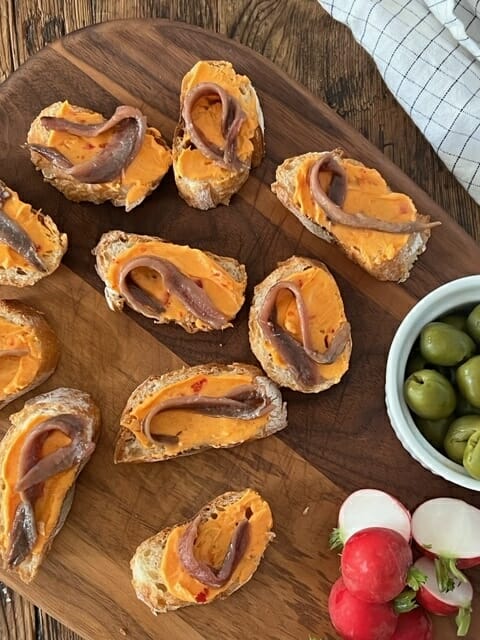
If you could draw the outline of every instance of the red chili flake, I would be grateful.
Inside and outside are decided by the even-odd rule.
[[[100,148],[104,148],[106,147],[106,143],[102,143],[98,145]]]
[[[195,279],[194,281],[197,285],[198,287],[203,289],[203,283],[201,279]]]
[[[191,389],[192,389],[194,393],[199,393],[203,387],[207,382],[207,378],[200,378],[202,379],[198,380],[191,385]]]
[[[94,147],[96,146],[91,143],[86,143],[84,148],[89,149],[91,149],[89,150],[96,148]]]
[[[208,593],[208,588],[205,588],[204,590],[198,593],[197,594],[195,597],[196,602],[201,603],[205,603],[207,599]]]

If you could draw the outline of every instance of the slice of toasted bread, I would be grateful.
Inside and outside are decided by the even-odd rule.
[[[418,256],[425,251],[427,242],[430,235],[430,228],[408,234],[395,234],[365,229],[358,229],[332,223],[309,195],[301,202],[298,197],[299,183],[308,184],[306,176],[310,167],[323,157],[332,153],[337,160],[348,164],[352,171],[357,170],[365,172],[367,179],[374,178],[385,185],[385,194],[392,193],[377,171],[366,168],[361,162],[343,157],[341,149],[333,152],[324,152],[308,153],[285,160],[276,170],[276,181],[271,185],[272,190],[287,209],[296,216],[309,231],[330,243],[336,244],[351,259],[379,280],[401,282],[407,279],[411,269]],[[413,203],[405,194],[398,194],[405,200],[404,205],[410,213],[409,219],[427,223],[431,219],[417,212]],[[357,197],[353,201],[356,208],[359,204]],[[368,213],[368,206],[364,213]]]
[[[271,288],[279,282],[291,280],[296,276],[299,282],[305,276],[306,272],[313,269],[324,275],[329,296],[325,296],[325,289],[319,289],[315,296],[310,289],[309,298],[314,304],[307,307],[311,329],[317,333],[318,351],[324,350],[327,336],[332,336],[346,321],[342,299],[334,278],[325,265],[318,261],[302,257],[293,256],[289,259],[280,263],[277,268],[255,287],[249,317],[249,338],[251,348],[267,375],[280,386],[307,393],[319,393],[338,383],[348,369],[352,345],[350,331],[343,351],[333,363],[317,365],[319,374],[317,383],[305,384],[295,372],[283,359],[276,354],[275,349],[264,336],[259,320],[266,297]],[[327,305],[331,307],[335,320],[326,320],[324,310]],[[297,312],[292,310],[286,316],[291,324],[293,322],[289,314]],[[316,314],[317,308],[321,314],[319,319]]]
[[[19,437],[44,420],[64,414],[71,414],[85,417],[87,427],[86,438],[88,442],[95,443],[98,437],[100,425],[100,413],[89,394],[76,389],[59,388],[28,400],[21,411],[10,416],[11,425],[0,443],[0,467],[3,471],[0,486],[0,558],[3,568],[9,570],[25,582],[29,582],[35,577],[40,565],[47,554],[55,537],[63,525],[72,502],[75,482],[86,461],[78,462],[71,468],[74,472],[68,487],[63,487],[64,495],[61,507],[56,515],[56,519],[48,532],[45,531],[45,523],[41,520],[37,520],[37,530],[44,540],[38,540],[33,550],[17,566],[8,566],[9,538],[11,522],[6,522],[5,514],[9,512],[4,503],[17,493],[13,484],[17,481],[4,477],[5,469],[4,461]],[[37,519],[42,517],[36,512]]]
[[[0,285],[8,285],[20,287],[32,285],[55,271],[58,267],[67,249],[68,242],[66,234],[60,233],[55,223],[49,216],[21,201],[17,193],[0,180],[0,192],[8,192],[8,197],[0,203],[0,207],[11,220],[25,231],[37,249],[37,255],[44,267],[42,271],[28,262],[10,246],[2,241],[0,232],[0,251],[2,260],[0,260]]]
[[[220,204],[228,205],[231,198],[241,187],[247,179],[251,168],[259,165],[264,155],[264,124],[263,113],[256,93],[248,78],[236,73],[230,62],[220,61],[200,61],[183,77],[180,99],[180,118],[174,136],[173,145],[173,165],[176,184],[182,198],[191,206],[201,210],[208,210]],[[239,147],[239,156],[245,166],[239,170],[227,169],[206,158],[199,150],[194,148],[182,116],[185,96],[189,90],[201,82],[211,82],[217,84],[238,100],[240,106],[247,115],[247,121],[243,124],[238,138],[245,149]],[[194,162],[184,163],[184,155],[194,151],[197,155]]]
[[[31,151],[31,159],[37,170],[41,171],[45,180],[54,186],[68,199],[76,202],[86,201],[98,204],[111,201],[114,206],[125,207],[127,212],[139,205],[158,186],[171,165],[171,151],[157,128],[147,127],[144,142],[135,158],[118,179],[109,182],[92,184],[83,183],[56,166],[50,161],[35,151]],[[45,115],[70,119],[88,116],[90,122],[101,122],[105,120],[102,115],[84,107],[72,105],[65,101],[52,104],[43,109],[32,123],[27,138],[27,143],[53,147],[51,139],[52,132],[42,125],[41,119]],[[62,134],[68,138],[66,148],[71,156],[77,140],[82,140],[85,146],[92,147],[95,138],[83,138],[67,134]],[[148,177],[144,176],[147,163],[149,167]],[[141,166],[141,172],[137,175],[136,170]],[[62,146],[61,152],[66,151]]]
[[[167,248],[169,252],[181,252],[183,257],[179,255],[179,261],[183,260],[181,269],[185,275],[195,278],[195,274],[191,272],[192,262],[198,258],[208,264],[219,283],[222,293],[218,301],[219,304],[225,304],[225,299],[230,296],[230,303],[231,313],[227,313],[230,321],[237,314],[244,302],[244,293],[247,281],[247,277],[245,267],[233,258],[221,256],[208,252],[204,252],[187,246],[175,245],[159,237],[141,235],[115,230],[103,234],[99,242],[92,252],[96,257],[96,271],[105,284],[105,298],[110,309],[114,311],[121,311],[126,301],[118,289],[118,283],[113,280],[118,277],[116,270],[112,278],[112,267],[117,270],[122,261],[133,256],[132,251],[143,251],[142,255],[150,254],[168,259]],[[187,309],[182,307],[181,314],[173,318],[169,316],[169,307],[166,303],[164,312],[154,321],[160,324],[174,322],[190,333],[201,331],[209,331],[213,329]],[[232,326],[230,322],[226,322],[221,328]]]
[[[249,521],[251,525],[248,545],[242,559],[225,586],[220,589],[209,589],[187,574],[184,580],[188,588],[194,589],[194,594],[183,588],[183,595],[189,598],[184,600],[171,591],[166,583],[166,577],[162,570],[162,563],[165,553],[173,552],[169,547],[169,536],[179,534],[176,530],[190,523],[183,523],[164,529],[139,545],[130,563],[133,578],[132,583],[138,598],[146,604],[154,614],[163,613],[196,604],[206,604],[218,599],[226,598],[250,580],[257,568],[269,543],[273,539],[271,511],[268,504],[258,493],[251,489],[241,491],[224,493],[205,505],[196,515],[201,517],[197,539],[202,535],[202,525],[208,532],[208,523],[215,521],[217,532],[213,538],[222,553],[226,553],[227,544],[222,550],[222,543],[219,539],[218,526],[227,520],[229,509],[239,509],[237,520],[250,508],[251,513]],[[228,534],[225,538],[225,542],[230,539],[235,524],[235,520],[229,523]],[[248,562],[248,571],[242,571],[243,576],[238,578],[244,561]],[[182,574],[178,579],[178,585],[182,587]]]
[[[17,382],[11,389],[12,381],[9,377],[9,389],[0,389],[0,409],[15,399],[42,384],[55,371],[60,355],[60,344],[55,334],[42,313],[17,300],[0,300],[0,322],[4,321],[23,333],[22,343],[27,342],[29,351],[26,357],[32,361],[33,369],[32,377]],[[10,332],[4,332],[0,337],[0,352],[12,347]],[[18,365],[25,356],[9,358],[10,362],[8,366],[13,368],[16,377]],[[4,373],[7,365],[4,358],[3,364]],[[2,358],[0,354],[0,370],[2,367]]]
[[[287,423],[286,403],[282,403],[282,399],[279,389],[254,366],[238,363],[227,365],[210,363],[169,372],[159,376],[151,376],[134,390],[128,400],[120,421],[121,426],[116,443],[114,458],[115,463],[124,462],[154,462],[194,454],[209,448],[226,448],[235,446],[249,440],[264,438],[286,427]],[[187,447],[180,442],[174,445],[166,445],[159,442],[143,442],[138,436],[140,425],[139,407],[169,387],[175,387],[176,392],[167,394],[169,398],[197,394],[209,396],[216,395],[215,384],[218,380],[222,383],[222,396],[242,384],[252,384],[271,405],[271,410],[263,416],[250,420],[229,418],[227,424],[231,424],[228,435],[222,419],[199,414],[199,418],[202,428],[202,433],[210,427],[209,433],[203,435],[200,441]],[[175,429],[181,430],[182,426],[179,422]],[[222,437],[219,442],[217,435],[221,432]]]

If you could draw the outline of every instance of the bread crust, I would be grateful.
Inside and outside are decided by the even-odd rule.
[[[150,376],[133,391],[128,400],[120,420],[121,427],[116,442],[114,457],[114,463],[129,462],[154,462],[197,453],[210,448],[229,448],[250,440],[261,439],[281,430],[287,426],[287,414],[286,403],[283,403],[279,389],[269,380],[265,377],[260,369],[254,366],[240,363],[234,363],[227,365],[215,363],[209,363],[168,372],[159,376]],[[263,389],[273,404],[273,408],[266,423],[253,437],[221,445],[205,445],[174,454],[168,453],[164,445],[156,443],[149,447],[143,446],[128,427],[131,411],[140,403],[163,388],[182,381],[194,378],[199,375],[211,377],[233,374],[251,374],[255,384]]]
[[[25,421],[30,420],[37,416],[53,417],[63,413],[73,413],[77,415],[84,416],[88,419],[87,436],[90,441],[97,442],[100,426],[100,414],[99,410],[88,393],[76,389],[66,388],[59,388],[35,397],[26,402],[22,410],[10,416],[10,427],[0,443],[0,470],[3,466],[3,462],[11,447],[23,429]],[[35,576],[43,560],[48,553],[54,538],[61,529],[67,512],[59,515],[56,525],[40,554],[31,554],[15,567],[7,567],[8,543],[8,534],[4,517],[4,510],[0,508],[0,560],[2,564],[2,568],[14,574],[26,583],[30,582]],[[75,482],[84,465],[77,465],[76,474],[70,490],[65,497],[65,501],[72,500]],[[0,481],[0,506],[3,502],[5,489],[5,483]]]
[[[338,383],[343,375],[321,380],[318,384],[311,386],[304,385],[288,368],[282,368],[275,364],[272,357],[264,346],[265,340],[258,319],[261,310],[264,304],[266,295],[274,284],[291,275],[305,270],[311,267],[322,268],[334,279],[325,264],[319,261],[302,257],[293,256],[287,260],[278,264],[277,268],[255,287],[249,315],[249,340],[252,351],[269,377],[281,387],[287,387],[293,390],[305,393],[317,393],[325,390]],[[351,336],[346,344],[344,353],[347,352],[349,361],[352,347]]]
[[[92,252],[96,259],[96,271],[105,284],[104,292],[108,307],[113,311],[121,311],[126,301],[116,289],[108,277],[108,270],[111,263],[119,254],[138,243],[159,242],[169,242],[161,237],[134,234],[117,230],[113,230],[103,234],[99,242]],[[218,255],[205,251],[203,253],[220,265],[235,281],[243,284],[242,305],[244,300],[244,293],[247,281],[246,267],[233,258]],[[208,328],[201,328],[196,325],[196,316],[187,311],[183,320],[174,322],[190,333],[213,330]],[[154,320],[158,324],[164,324],[174,321],[160,317],[160,320]],[[222,329],[232,326],[229,321]]]
[[[258,566],[269,543],[274,539],[275,535],[271,530],[268,535],[267,541],[254,570],[243,582],[236,581],[231,583],[228,588],[207,602],[188,602],[180,600],[168,592],[165,585],[160,582],[158,578],[154,580],[153,575],[159,575],[159,570],[168,536],[174,527],[167,527],[155,535],[142,542],[138,547],[130,563],[132,574],[132,584],[138,598],[147,605],[154,614],[164,613],[188,606],[208,604],[213,601],[226,598],[249,581]],[[180,526],[192,521],[198,514],[202,515],[201,522],[205,522],[214,514],[239,501],[249,489],[236,492],[226,492],[205,505],[190,521],[180,523],[173,526]]]
[[[265,155],[264,132],[264,121],[263,114],[258,97],[254,88],[250,83],[249,88],[249,94],[245,96],[245,101],[254,101],[259,124],[252,139],[253,149],[252,155],[246,167],[236,171],[232,171],[220,179],[216,177],[206,179],[190,178],[179,174],[178,167],[178,162],[181,152],[190,146],[191,142],[185,132],[185,123],[182,116],[185,92],[182,88],[180,98],[180,114],[179,121],[175,130],[172,146],[173,158],[173,165],[175,180],[180,196],[186,201],[189,206],[205,211],[214,208],[220,204],[228,205],[232,196],[241,188],[248,178],[251,169],[259,165]],[[210,65],[218,67],[231,67],[231,63],[223,61],[209,61]]]
[[[60,357],[60,343],[56,335],[50,326],[42,313],[18,300],[0,300],[0,317],[20,326],[25,326],[31,328],[40,347],[41,353],[41,359],[40,366],[34,380],[26,387],[4,397],[0,397],[0,409],[1,409],[17,398],[40,385],[52,375],[56,368]]]
[[[0,268],[0,285],[7,285],[21,287],[34,285],[38,281],[54,272],[58,267],[68,247],[68,239],[66,233],[60,233],[55,223],[51,217],[32,207],[32,214],[36,216],[47,230],[56,243],[56,250],[50,253],[42,255],[42,261],[45,266],[45,271],[41,271],[30,267],[27,271],[20,267]],[[12,194],[16,193],[7,186],[4,182],[0,180],[0,190],[5,190]]]
[[[68,199],[75,202],[85,201],[100,204],[110,200],[115,207],[124,207],[127,213],[137,206],[157,188],[164,176],[164,174],[148,185],[148,193],[129,205],[126,204],[126,197],[129,189],[118,179],[107,183],[91,184],[83,183],[56,167],[52,162],[35,152],[31,150],[30,157],[37,170],[42,172],[45,181],[51,184]],[[56,116],[63,103],[59,101],[44,108],[31,124],[27,137],[27,142],[47,145],[50,133],[41,123],[41,117],[46,116]],[[155,138],[166,150],[170,149],[158,130],[147,127],[146,131],[153,134]],[[97,114],[93,111],[77,105],[70,105],[72,110],[76,113],[82,113]]]
[[[276,170],[276,181],[271,185],[271,189],[286,208],[297,217],[300,221],[310,232],[328,242],[337,245],[350,259],[358,264],[378,280],[386,281],[403,282],[409,277],[410,271],[419,255],[426,250],[426,244],[430,236],[430,229],[409,234],[409,239],[395,257],[377,264],[364,262],[353,247],[343,243],[327,229],[307,216],[294,203],[295,184],[298,171],[305,161],[310,159],[315,162],[331,152],[313,152],[286,159]],[[416,220],[426,223],[430,221],[430,217],[417,213]],[[343,152],[337,149],[332,152],[341,160]],[[359,165],[364,166],[361,162],[353,161]]]

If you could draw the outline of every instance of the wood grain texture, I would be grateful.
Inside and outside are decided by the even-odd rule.
[[[286,2],[165,2],[136,4],[116,2],[38,2],[16,2],[16,18],[9,3],[7,12],[0,11],[2,38],[0,61],[6,73],[46,42],[79,26],[120,16],[155,15],[179,18],[212,28],[244,42],[264,53],[336,109],[346,120],[351,122],[450,211],[475,237],[479,237],[477,208],[441,165],[421,136],[385,89],[370,60],[353,42],[347,30],[330,20],[313,0]],[[271,179],[273,167],[272,162],[248,182],[237,208],[240,214],[234,222],[228,212],[219,216],[205,229],[201,217],[181,210],[169,185],[171,196],[166,197],[165,206],[173,209],[164,219],[165,233],[180,238],[186,222],[196,218],[193,233],[206,248],[216,249],[216,244],[208,245],[209,237],[216,237],[222,246],[232,236],[240,247],[241,259],[251,263],[255,282],[274,262],[253,264],[254,254],[263,255],[271,245],[275,256],[286,257],[299,246],[313,255],[319,251],[330,264],[336,252],[306,234],[299,239],[301,228],[289,219],[283,221],[285,213],[262,183]],[[366,361],[373,376],[372,384],[381,388],[386,348],[397,322],[421,292],[431,287],[437,276],[438,264],[431,264],[432,273],[419,272],[412,290],[374,283],[345,261],[336,259],[334,267],[347,283],[353,282],[359,293],[350,298],[350,314],[358,329],[356,368]],[[325,399],[327,409],[336,412],[334,420],[323,424],[319,435],[317,421],[310,416],[305,402],[293,394],[286,394],[304,430],[300,439],[297,429],[288,441],[314,464],[320,464],[334,478],[340,452],[348,474],[343,487],[346,491],[361,484],[355,473],[359,456],[373,434],[355,423],[360,409],[368,424],[377,421],[378,433],[383,433],[386,424],[378,394],[364,407],[338,403],[340,392]],[[363,480],[385,477],[391,462],[388,452],[395,451],[392,473],[407,497],[413,482],[421,485],[424,472],[405,478],[405,467],[410,471],[412,462],[388,432],[378,451],[379,467]],[[69,255],[69,265],[85,274],[92,265],[87,256],[96,232],[87,238],[76,236],[75,245]],[[392,310],[384,325],[388,336],[379,345],[374,337],[365,342],[363,337],[369,330],[363,314],[387,311]],[[62,219],[63,199],[31,184],[31,199],[38,204],[51,205],[54,198],[54,212]],[[150,95],[146,113],[170,132],[173,125],[175,100],[169,98],[167,119],[156,107]],[[179,336],[169,335],[170,346],[190,362],[197,362],[202,356]],[[225,335],[221,350],[238,358],[246,349],[246,332],[239,338]],[[29,628],[48,639],[73,637],[53,623],[47,625],[31,622]],[[145,232],[155,230],[151,223],[138,228],[137,223],[110,212],[108,219],[100,222],[106,229],[120,220],[123,228]],[[94,215],[80,207],[68,205],[68,213],[74,226]],[[131,86],[120,86],[114,77],[114,85],[106,87],[120,101],[131,93]],[[96,89],[91,99],[108,111],[115,101]],[[90,63],[90,56],[73,54],[66,47],[60,55],[75,58],[73,68]],[[253,249],[249,244],[240,245],[245,233],[250,237],[252,221],[256,233],[263,238]],[[330,442],[333,426],[339,441],[331,451],[320,449]],[[201,339],[201,349],[218,351],[219,343]],[[442,490],[440,485],[430,489],[424,484],[417,497]],[[301,135],[311,126],[319,126],[314,109]],[[253,206],[265,216],[239,217]],[[459,265],[453,265],[442,277],[449,279]],[[443,265],[443,239],[438,246],[439,261]],[[284,235],[280,240],[274,231],[281,222]],[[105,68],[97,72],[96,82],[105,79]],[[290,116],[286,124],[295,130],[296,118]],[[10,167],[10,173],[13,177],[23,161]],[[93,273],[89,273],[88,280],[99,287]],[[4,148],[1,158],[2,168],[7,156]],[[348,386],[356,391],[353,379]],[[326,451],[319,459],[317,451]],[[243,329],[246,313],[241,318]]]

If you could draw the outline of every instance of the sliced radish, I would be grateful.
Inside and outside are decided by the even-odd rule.
[[[440,590],[444,592],[452,590],[458,582],[468,580],[459,569],[471,567],[480,564],[480,510],[459,499],[449,498],[436,498],[425,502],[416,509],[412,517],[412,532],[414,540],[423,550],[426,555],[437,558],[436,562],[437,578]]]
[[[373,489],[362,489],[353,493],[345,500],[340,508],[338,522],[338,528],[333,530],[330,540],[331,548],[342,547],[349,538],[356,532],[366,528],[375,527],[387,528],[396,531],[409,542],[411,538],[411,517],[409,511],[395,498],[381,490]]]
[[[411,611],[400,615],[398,619],[398,623],[391,640],[433,640],[432,622],[423,608],[417,607]]]
[[[426,581],[420,588],[417,594],[417,601],[428,611],[434,614],[443,616],[456,615],[457,631],[457,636],[465,636],[468,632],[471,614],[471,606],[473,595],[473,589],[471,583],[467,580],[456,585],[453,590],[446,593],[441,591],[437,583],[435,563],[429,558],[423,557],[416,561],[414,566],[422,572],[426,577]]]
[[[346,587],[352,595],[366,602],[373,603],[385,603],[392,600],[404,590],[409,569],[413,562],[412,551],[408,542],[398,532],[391,529],[378,527],[371,527],[357,532],[349,538],[345,544],[341,557],[341,568],[343,580]]]
[[[397,624],[397,616],[394,611],[392,605],[388,603],[376,604],[365,603],[354,596],[348,591],[342,579],[340,577],[331,588],[328,604],[330,617],[335,629],[344,640],[391,640]]]

